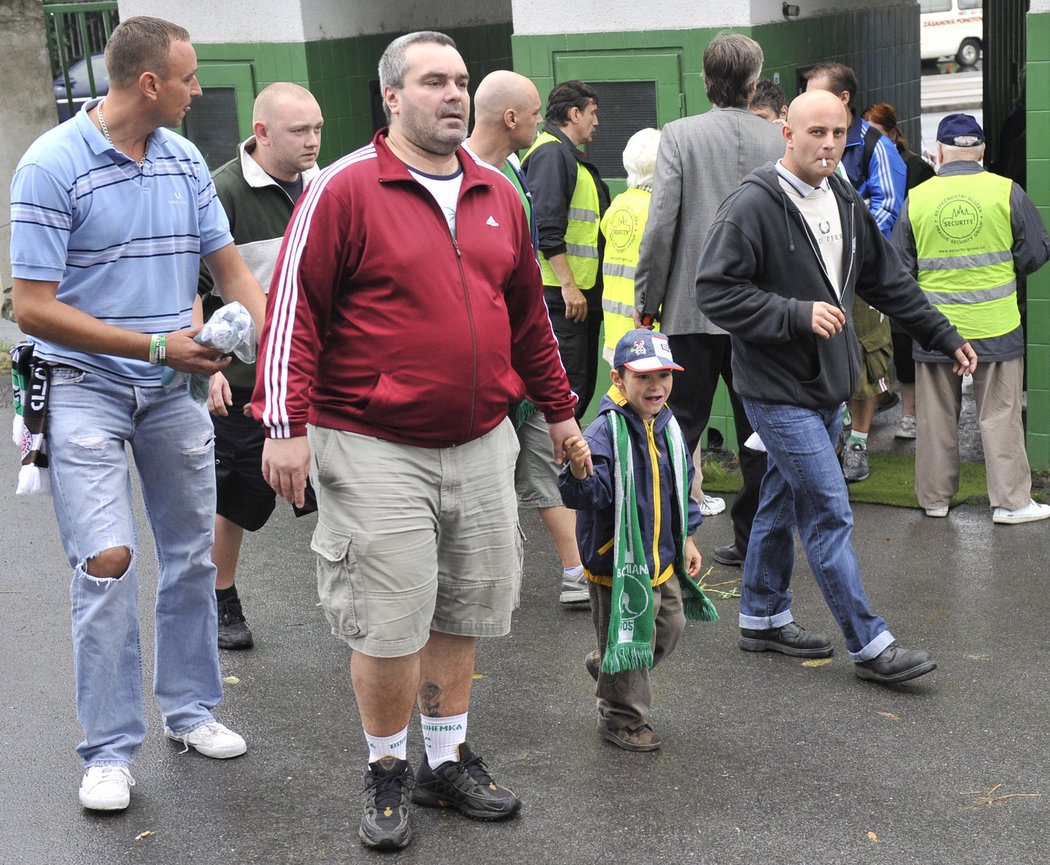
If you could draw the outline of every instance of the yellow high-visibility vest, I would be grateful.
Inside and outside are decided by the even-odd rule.
[[[629,188],[614,199],[601,219],[600,228],[606,240],[602,264],[603,282],[602,304],[604,313],[605,346],[613,350],[624,333],[634,328],[635,294],[635,273],[652,195],[651,191],[635,188]]]
[[[909,194],[909,216],[915,241],[919,285],[933,305],[945,315],[966,339],[994,338],[1015,330],[1021,324],[1016,295],[1016,277],[1012,254],[1013,238],[1010,207],[1012,181],[983,170],[979,173],[935,177],[912,189]]]
[[[582,290],[588,290],[595,285],[598,269],[599,200],[597,187],[591,174],[585,167],[578,165],[576,182],[569,204],[568,220],[565,233],[566,257],[577,287]],[[559,282],[545,255],[541,253],[539,257],[544,286],[560,286]],[[557,137],[548,132],[542,132],[526,153],[525,160],[539,147],[554,143],[562,143]]]

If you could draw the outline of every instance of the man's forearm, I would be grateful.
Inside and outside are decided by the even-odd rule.
[[[579,288],[576,283],[575,279],[568,261],[567,254],[563,253],[559,253],[547,259],[559,282],[563,289],[570,288]]]

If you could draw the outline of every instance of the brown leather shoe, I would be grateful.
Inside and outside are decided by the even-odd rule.
[[[593,650],[585,656],[584,663],[585,668],[590,676],[597,682],[599,676],[601,661],[601,656],[598,650]]]
[[[661,746],[661,739],[649,724],[642,724],[636,727],[625,727],[618,730],[612,730],[599,723],[599,731],[604,739],[627,751],[640,752],[656,751]]]

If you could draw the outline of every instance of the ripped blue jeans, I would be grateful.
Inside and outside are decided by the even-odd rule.
[[[222,689],[218,659],[215,569],[210,557],[215,507],[213,428],[204,407],[192,399],[186,383],[171,389],[133,387],[93,373],[66,367],[53,367],[47,421],[51,483],[59,532],[73,572],[70,594],[78,719],[85,735],[77,750],[85,765],[130,765],[146,735],[137,599],[138,535],[135,524],[127,445],[132,451],[159,563],[155,617],[154,695],[166,728],[180,735],[212,720],[211,710],[221,699]],[[91,577],[89,559],[112,547],[130,550],[130,564],[123,575],[112,579]]]

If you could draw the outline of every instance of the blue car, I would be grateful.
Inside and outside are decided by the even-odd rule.
[[[54,79],[53,85],[59,122],[65,121],[77,111],[83,103],[96,96],[103,96],[108,93],[109,83],[108,74],[102,52],[90,56],[91,70],[94,80],[94,91],[92,91],[88,75],[87,61],[82,57],[70,64],[68,72],[70,89],[67,94],[65,78],[61,75]]]

